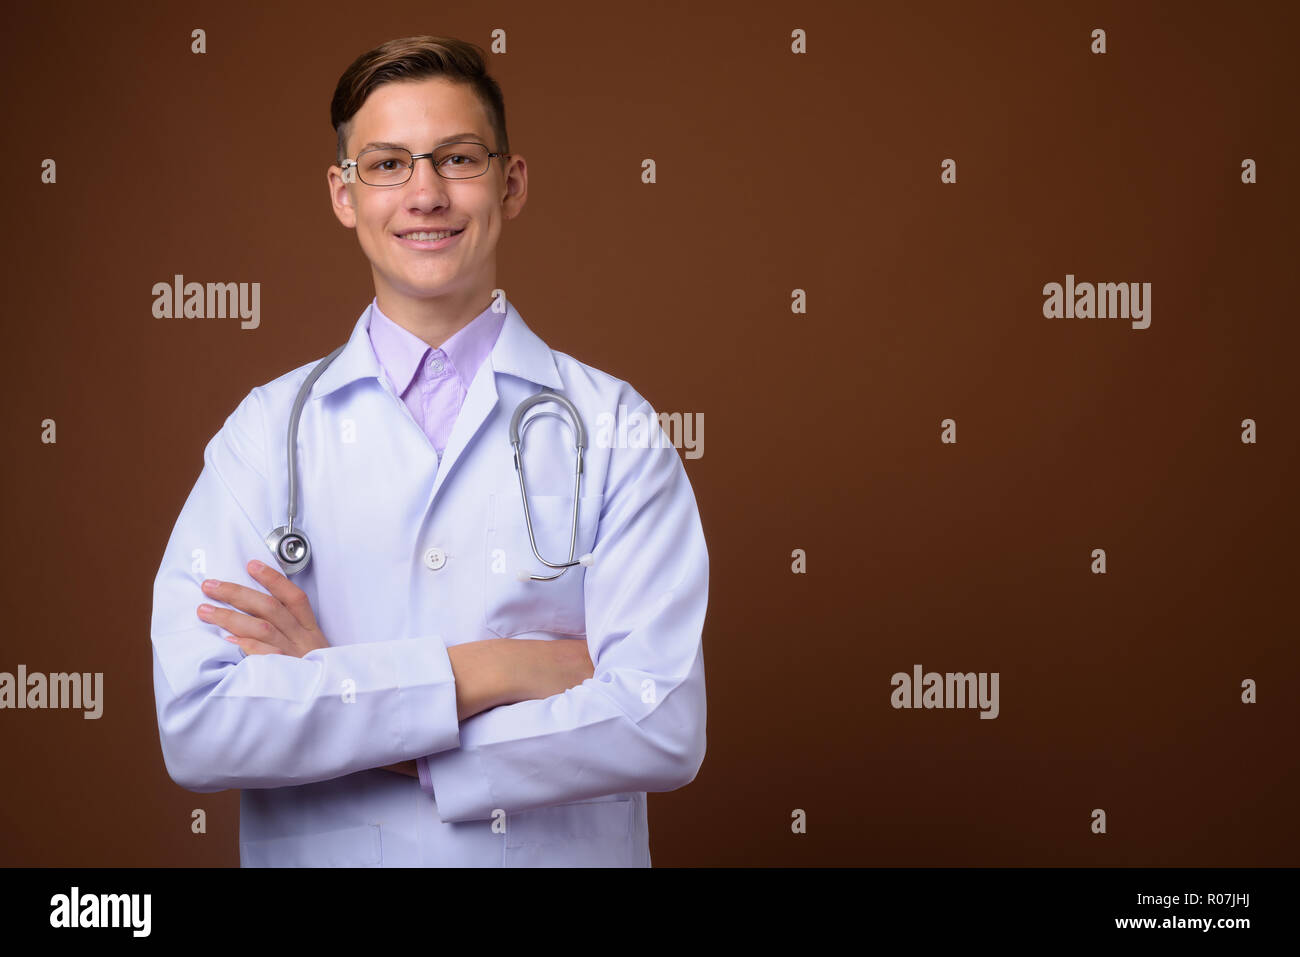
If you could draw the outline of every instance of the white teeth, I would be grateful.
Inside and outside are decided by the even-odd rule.
[[[441,232],[415,232],[403,234],[403,237],[418,241],[432,241],[444,239],[454,235],[456,231],[443,231]]]

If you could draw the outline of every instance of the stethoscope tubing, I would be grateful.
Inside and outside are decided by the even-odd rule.
[[[585,433],[580,416],[570,400],[558,393],[551,391],[543,391],[521,402],[512,417],[510,433],[514,464],[519,482],[530,546],[537,560],[551,569],[561,570],[550,576],[528,575],[532,581],[552,581],[564,574],[572,566],[581,563],[574,556],[576,549],[576,537],[578,522],[578,504],[580,499],[585,441]],[[522,442],[528,426],[543,416],[556,415],[550,412],[540,412],[519,426],[520,418],[533,406],[543,401],[553,401],[559,403],[569,412],[574,429],[576,458],[575,463],[574,506],[572,512],[570,546],[568,561],[554,564],[542,556],[536,544],[522,459]]]
[[[290,416],[290,425],[287,442],[288,482],[288,513],[287,530],[289,534],[293,533],[294,521],[297,515],[298,483],[296,457],[298,427],[301,410],[305,403],[312,387],[317,379],[342,351],[346,347],[346,342],[337,348],[313,368],[297,394]]]

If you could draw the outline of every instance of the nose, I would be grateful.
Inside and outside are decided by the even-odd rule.
[[[432,194],[437,198],[445,198],[445,180],[436,172],[433,156],[415,158],[410,179],[406,185],[416,191],[417,196],[423,195],[426,191]],[[428,160],[427,166],[422,162]]]

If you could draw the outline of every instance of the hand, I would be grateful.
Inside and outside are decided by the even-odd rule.
[[[319,628],[305,593],[277,570],[254,559],[247,566],[249,574],[271,594],[265,594],[235,583],[210,579],[203,582],[204,594],[250,613],[245,614],[205,604],[198,606],[198,617],[207,622],[216,624],[233,634],[222,636],[239,646],[247,654],[283,654],[301,658],[312,650],[329,647],[330,643]]]

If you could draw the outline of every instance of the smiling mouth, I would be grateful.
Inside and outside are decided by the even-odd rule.
[[[432,242],[441,241],[458,235],[464,231],[464,227],[458,230],[426,231],[415,230],[397,234],[398,238],[421,242]]]

